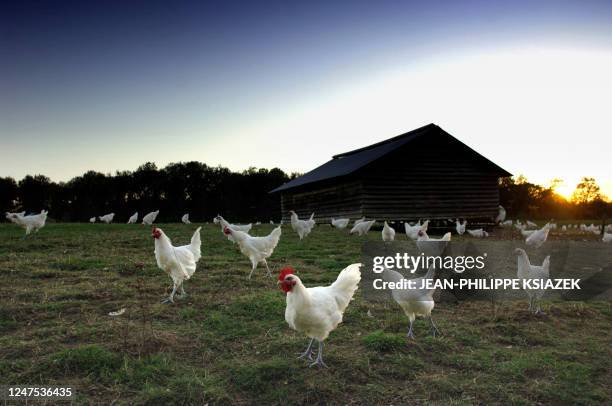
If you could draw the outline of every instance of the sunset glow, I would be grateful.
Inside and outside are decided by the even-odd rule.
[[[83,11],[66,26],[47,19],[45,13],[33,19],[30,10],[14,16],[10,32],[21,45],[13,49],[0,44],[8,58],[0,100],[0,175],[20,178],[29,173],[40,173],[62,182],[91,169],[105,173],[134,169],[148,160],[163,166],[172,162],[195,160],[240,171],[252,166],[305,172],[328,160],[334,154],[371,144],[433,122],[507,170],[544,186],[554,177],[566,180],[558,192],[567,198],[583,176],[595,177],[605,194],[612,197],[609,157],[612,150],[612,123],[609,119],[609,96],[612,92],[612,45],[611,6],[601,2],[581,7],[567,3],[563,8],[545,1],[525,8],[517,4],[483,7],[477,2],[465,6],[449,2],[429,7],[407,3],[399,10],[383,5],[371,6],[370,13],[352,14],[343,6],[322,10],[316,30],[299,10],[240,10],[246,14],[193,3],[168,15],[164,7],[149,10],[150,27],[133,23],[141,20],[138,8],[115,14],[109,9]],[[149,28],[166,26],[170,17],[173,29],[168,32]],[[118,32],[131,32],[131,37],[116,37]],[[255,11],[261,18],[250,18]]]

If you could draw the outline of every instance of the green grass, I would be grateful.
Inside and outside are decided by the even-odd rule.
[[[64,349],[50,355],[48,361],[44,367],[46,369],[52,370],[57,374],[62,376],[83,375],[88,375],[99,379],[112,373],[112,371],[118,369],[121,364],[121,359],[118,355],[111,352],[105,348],[98,345],[85,345],[77,347]]]
[[[406,339],[400,335],[388,333],[381,331],[376,331],[365,336],[362,341],[367,348],[382,352],[386,352],[394,350],[398,350],[402,348],[406,347]]]
[[[433,315],[443,336],[430,338],[426,321],[419,319],[414,324],[416,340],[406,339],[408,321],[394,303],[373,304],[364,300],[359,291],[346,312],[343,324],[326,340],[325,359],[330,368],[313,370],[295,356],[307,346],[308,339],[288,328],[284,320],[285,297],[261,267],[248,282],[249,261],[223,236],[217,226],[205,225],[202,231],[203,257],[193,278],[184,284],[189,297],[169,306],[158,303],[170,292],[170,280],[155,264],[150,230],[141,226],[51,223],[37,234],[23,241],[21,228],[0,223],[0,374],[2,383],[72,385],[78,392],[77,403],[170,405],[235,404],[592,404],[611,403],[612,313],[609,303],[545,302],[546,317],[530,316],[524,302],[505,303],[494,313],[486,302],[437,303]],[[284,226],[280,244],[269,262],[274,274],[285,265],[293,265],[306,285],[329,284],[344,266],[360,260],[361,239],[320,225],[301,243],[288,226]],[[187,243],[196,225],[160,225],[176,244]],[[269,232],[272,226],[264,225],[253,230],[257,236]],[[110,317],[107,313],[124,307],[128,310],[120,317]],[[378,241],[380,232],[373,232],[365,238]]]

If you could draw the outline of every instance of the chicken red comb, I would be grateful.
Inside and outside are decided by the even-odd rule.
[[[279,277],[278,276],[279,281],[283,281],[286,276],[290,274],[294,274],[294,269],[291,267],[286,267],[281,270]]]
[[[223,231],[225,235],[227,235],[231,234],[231,231],[229,227],[225,227]]]

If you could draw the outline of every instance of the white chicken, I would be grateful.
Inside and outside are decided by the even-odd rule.
[[[152,236],[155,240],[155,256],[158,267],[166,272],[171,278],[173,282],[173,289],[169,297],[163,300],[162,303],[174,303],[174,299],[177,289],[180,289],[180,298],[187,297],[183,285],[184,281],[190,278],[194,273],[197,267],[197,263],[201,257],[201,240],[200,233],[201,227],[198,227],[192,236],[190,244],[177,247],[172,246],[171,241],[160,228],[153,228],[152,232]]]
[[[526,238],[530,236],[535,232],[538,230],[520,230],[522,236]]]
[[[550,265],[550,256],[547,256],[544,260],[542,265],[540,266],[531,265],[529,258],[524,249],[518,248],[514,251],[518,255],[517,274],[518,279],[525,280],[538,280],[538,283],[543,283],[551,277],[549,271]],[[539,301],[542,297],[544,295],[545,289],[530,289],[527,285],[526,293],[529,300],[529,310],[533,311],[537,314],[541,312]],[[537,304],[537,308],[533,307]]]
[[[312,359],[314,339],[318,341],[318,350],[316,359],[310,366],[326,366],[323,360],[323,342],[329,335],[342,321],[344,312],[358,287],[361,276],[360,270],[361,264],[357,263],[348,266],[340,272],[335,282],[328,286],[307,288],[303,284],[292,268],[288,267],[282,270],[278,278],[281,289],[286,293],[286,303],[285,320],[291,328],[306,335],[311,339],[306,351],[298,357]]]
[[[416,243],[417,247],[421,252],[431,256],[435,256],[439,255],[443,252],[449,241],[451,241],[451,232],[447,232],[443,237],[439,238],[430,238],[425,230],[419,230],[418,235]]]
[[[138,220],[138,212],[136,212],[131,216],[130,216],[127,222],[127,224],[136,224],[136,223]]]
[[[442,237],[437,239],[435,238],[430,238],[425,230],[420,230],[417,235],[417,241],[451,241],[452,234],[449,232],[445,233]]]
[[[354,226],[358,224],[365,221],[366,218],[364,217],[361,218],[354,221],[353,226]]]
[[[602,240],[604,243],[608,243],[612,242],[612,233],[604,232],[604,234]]]
[[[152,225],[155,221],[159,213],[159,210],[156,210],[145,215],[142,219],[142,224],[145,225]]]
[[[512,226],[513,222],[513,220],[507,220],[503,222],[500,224],[504,227],[507,227]]]
[[[95,223],[96,221],[96,217],[94,216],[95,217],[91,217],[89,220],[90,223]]]
[[[395,236],[396,232],[393,228],[388,226],[387,221],[385,221],[384,224],[382,232],[382,240],[386,242],[393,241],[394,241]]]
[[[484,238],[488,237],[489,234],[485,230],[481,228],[482,229],[469,230],[468,228],[467,232],[473,237],[478,238]]]
[[[113,221],[115,214],[116,213],[110,213],[102,216],[98,217],[100,221],[101,221],[107,224],[111,223]]]
[[[528,227],[537,228],[538,228],[538,225],[537,224],[533,222],[528,220],[526,223]]]
[[[231,234],[225,234],[225,228],[230,228],[236,231],[241,231],[247,233],[251,230],[252,224],[243,225],[231,224],[227,221],[220,215],[217,215],[213,220],[214,224],[220,224],[222,233],[231,241],[236,242]]]
[[[467,220],[465,220],[462,222],[458,221],[460,220],[458,218],[456,221],[456,230],[459,235],[463,235],[465,233],[467,224]]]
[[[23,228],[26,232],[25,236],[29,235],[32,231],[37,232],[45,226],[48,212],[46,210],[42,210],[39,214],[31,215],[25,215],[25,212],[17,213],[6,213],[6,218]]]
[[[189,213],[187,213],[182,216],[181,221],[185,224],[191,224],[191,221],[189,219]]]
[[[498,208],[498,214],[495,220],[495,223],[498,224],[504,222],[504,221],[506,217],[506,211],[503,206],[499,205]]]
[[[298,235],[301,240],[309,234],[316,223],[314,219],[314,214],[313,212],[308,220],[300,220],[295,212],[291,209],[291,224],[292,228]]]
[[[547,240],[550,229],[550,225],[548,223],[540,229],[533,232],[531,235],[526,238],[526,244],[529,246],[533,246],[536,248],[540,248],[544,243]]]
[[[345,229],[348,225],[350,221],[350,219],[346,218],[334,219],[333,217],[331,220],[331,225],[336,228],[339,229]]]
[[[591,224],[591,225],[587,227],[587,231],[588,231],[596,235],[599,235],[601,232],[601,228],[600,226],[596,226],[593,224]]]
[[[356,233],[360,236],[366,235],[369,231],[370,229],[376,221],[377,220],[372,220],[368,221],[363,221],[353,226],[353,227],[350,232],[350,234],[352,234]]]
[[[425,232],[428,230],[429,219],[422,223],[419,219],[418,223],[414,225],[410,225],[409,223],[404,223],[405,231],[406,234],[409,239],[416,240],[418,239],[418,234],[421,230]]]
[[[435,275],[435,268],[431,267],[424,277],[411,279],[414,289],[407,289],[397,288],[391,289],[391,294],[393,298],[400,306],[409,319],[410,324],[407,337],[414,339],[413,324],[417,316],[428,317],[431,327],[430,331],[434,337],[439,331],[433,321],[431,314],[435,304],[433,296],[435,289],[427,289],[425,285],[425,280],[433,280]],[[402,286],[403,275],[396,271],[385,268],[382,274],[383,280],[387,282],[394,282],[396,287]],[[412,286],[407,284],[406,286]]]
[[[260,261],[265,265],[269,276],[272,276],[271,272],[268,266],[266,259],[271,256],[279,241],[281,234],[281,225],[272,230],[270,234],[266,236],[257,237],[251,236],[245,232],[226,227],[223,232],[227,235],[231,235],[234,241],[238,243],[241,252],[248,257],[252,265],[252,269],[248,277],[249,280]]]

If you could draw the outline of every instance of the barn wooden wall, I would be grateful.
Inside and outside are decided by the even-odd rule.
[[[397,220],[464,218],[481,219],[489,217],[493,218],[497,215],[499,202],[498,177],[479,165],[472,152],[464,147],[461,143],[445,138],[430,137],[420,143],[394,152],[382,160],[362,169],[363,189],[362,209],[365,216],[369,218]]]
[[[281,205],[283,217],[283,222],[290,222],[290,216],[289,211],[294,210],[301,219],[309,217],[314,211],[316,220],[321,223],[329,222],[332,217],[339,218],[337,217],[361,218],[361,198],[363,191],[361,180],[347,180],[320,186],[316,189],[299,192],[287,193],[283,193],[281,197]]]

